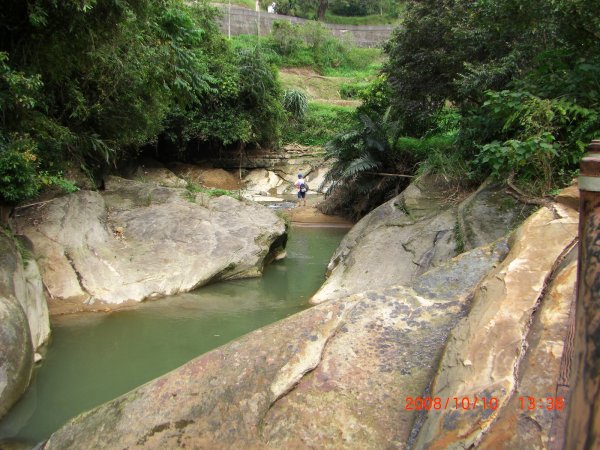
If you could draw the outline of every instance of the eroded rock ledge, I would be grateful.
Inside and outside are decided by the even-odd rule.
[[[169,295],[190,290],[216,280],[258,276],[271,253],[278,252],[277,244],[285,244],[286,229],[283,220],[263,206],[225,196],[211,198],[201,193],[191,193],[184,189],[171,188],[113,177],[107,180],[105,192],[83,191],[19,210],[15,221],[18,232],[27,236],[32,242],[51,301],[67,301],[113,307],[128,301],[140,301],[148,297]]]
[[[507,253],[506,243],[500,242],[489,248],[479,249],[461,256],[444,267],[425,274],[414,288],[398,286],[363,293],[323,304],[257,331],[198,358],[167,375],[75,419],[51,437],[45,448],[309,448],[381,448],[388,445],[401,447],[408,439],[416,411],[406,411],[404,398],[409,392],[420,393],[427,388],[450,330],[468,310],[470,292],[485,273]]]
[[[574,245],[576,240],[578,212],[562,204],[553,204],[537,211],[507,239],[502,238],[487,247],[480,247],[412,273],[409,284],[397,283],[351,293],[338,292],[322,304],[252,333],[196,359],[174,371],[70,421],[48,439],[45,449],[68,448],[407,448],[516,448],[545,447],[551,442],[556,411],[518,409],[518,396],[542,398],[555,395],[572,307],[575,268]],[[453,404],[425,414],[411,407],[410,399],[422,396],[497,399],[497,408],[454,408]],[[402,222],[421,217],[435,220],[435,202],[424,208],[410,208],[407,196],[402,208],[390,204],[366,219],[375,230],[390,227],[377,220],[377,216]],[[351,249],[343,258],[358,267],[366,261],[351,250],[362,246],[367,235],[364,223],[348,237]]]

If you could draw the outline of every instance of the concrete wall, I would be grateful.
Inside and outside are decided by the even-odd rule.
[[[267,35],[271,30],[273,21],[278,20],[284,20],[293,23],[301,24],[307,22],[306,19],[276,14],[271,14],[262,11],[259,13],[255,11],[235,6],[231,6],[230,11],[227,5],[216,5],[222,10],[223,14],[219,21],[219,25],[222,32],[227,35],[230,31],[231,35],[250,34],[256,34],[260,16],[260,35]],[[389,37],[393,29],[392,25],[374,26],[340,25],[332,24],[325,24],[332,32],[335,36],[347,38],[358,46],[363,47],[373,47],[383,44]]]

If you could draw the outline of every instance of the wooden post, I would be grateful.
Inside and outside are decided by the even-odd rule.
[[[572,388],[568,405],[568,421],[564,449],[600,449],[600,140],[594,140],[588,147],[588,151],[581,161],[579,183],[580,195],[579,250],[577,292],[575,349],[570,384]]]

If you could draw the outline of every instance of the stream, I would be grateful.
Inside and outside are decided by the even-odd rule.
[[[332,227],[309,227],[293,226],[290,232],[286,259],[270,264],[261,278],[222,282],[188,293],[157,300],[147,301],[128,309],[110,313],[93,313],[52,317],[52,340],[26,394],[0,422],[0,448],[3,440],[34,444],[45,439],[72,417],[123,394],[140,385],[172,370],[194,358],[242,335],[307,308],[309,299],[324,281],[327,263],[348,229]]]

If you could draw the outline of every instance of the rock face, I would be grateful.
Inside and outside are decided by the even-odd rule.
[[[242,160],[237,157],[229,159],[223,158],[214,162],[225,169],[240,171],[240,164],[245,174],[243,180],[244,188],[249,195],[264,193],[271,195],[295,194],[294,183],[297,179],[297,174],[302,173],[309,184],[309,190],[307,194],[311,195],[321,192],[320,188],[329,169],[328,165],[324,159],[323,149],[298,146],[288,146],[277,152],[266,152],[243,156]]]
[[[166,168],[160,163],[151,159],[144,159],[136,170],[133,176],[136,180],[148,183],[153,183],[161,186],[170,187],[186,187],[187,183],[185,180],[175,175],[173,172]]]
[[[557,417],[552,410],[527,409],[529,398],[556,397],[556,387],[564,369],[562,361],[572,308],[575,271],[573,245],[577,235],[577,212],[560,203],[538,210],[507,239],[451,257],[455,249],[448,241],[443,261],[434,233],[452,233],[460,208],[449,207],[424,184],[411,187],[404,195],[374,211],[351,231],[338,253],[356,279],[365,254],[374,258],[374,270],[379,269],[386,253],[397,251],[394,245],[380,246],[369,254],[369,234],[376,232],[396,243],[385,228],[393,228],[397,235],[419,223],[420,235],[435,246],[417,253],[430,259],[399,283],[381,267],[383,287],[368,279],[374,290],[357,283],[332,292],[328,301],[248,335],[200,357],[170,373],[72,420],[50,437],[44,448],[392,448],[442,449],[449,448],[542,448],[552,443]],[[483,228],[476,234],[490,240],[497,231]],[[423,398],[433,397],[429,411],[422,411]],[[462,409],[464,397],[471,403]],[[456,407],[454,397],[462,400]]]
[[[169,295],[190,290],[212,281],[259,275],[269,257],[285,244],[285,226],[283,221],[266,208],[224,196],[213,198],[183,190],[116,178],[110,178],[103,193],[82,191],[22,210],[16,222],[19,231],[30,239],[39,260],[42,276],[52,299],[116,305],[129,301],[140,301],[148,297]]]
[[[207,168],[185,163],[175,162],[169,164],[169,168],[183,181],[185,187],[186,182],[189,182],[211,188],[216,188],[232,190],[239,190],[241,186],[240,178],[235,176],[231,173],[222,169]]]
[[[555,299],[542,300],[542,295],[555,266],[573,245],[577,234],[578,215],[576,211],[556,204],[553,209],[542,208],[526,221],[513,237],[514,242],[510,253],[500,266],[485,279],[477,290],[470,313],[453,331],[432,388],[432,395],[444,398],[459,398],[497,400],[497,409],[484,408],[480,402],[479,408],[468,407],[463,410],[448,409],[428,415],[419,433],[417,448],[467,448],[480,442],[498,418],[511,414],[519,395],[533,396],[537,399],[555,396],[557,366],[562,352],[562,342],[557,336],[545,335],[545,341],[526,354],[544,361],[544,357],[538,356],[534,352],[551,353],[545,359],[548,380],[541,380],[536,371],[521,373],[525,380],[517,393],[518,376],[528,344],[527,340],[534,314],[542,301],[545,307],[542,320],[548,321],[547,314],[551,314]],[[552,413],[536,420],[536,411],[517,424],[540,429],[551,421]],[[560,287],[571,299],[574,280],[571,275],[559,275],[557,284],[563,276],[567,278],[566,286]],[[538,432],[531,442],[548,442],[548,436]],[[564,322],[565,313],[560,308],[556,318]],[[494,436],[487,441],[493,449],[497,442]],[[514,433],[514,424],[509,423],[507,433]],[[504,439],[503,448],[514,448]]]
[[[244,187],[249,194],[256,193],[264,193],[276,195],[295,194],[297,189],[293,186],[297,179],[298,173],[302,173],[309,186],[308,195],[317,194],[321,192],[320,187],[323,182],[328,169],[323,167],[313,169],[306,165],[300,167],[293,165],[281,165],[272,170],[264,169],[255,169],[248,173],[243,180],[245,184]]]
[[[405,447],[418,411],[406,408],[405,396],[420,395],[426,390],[451,329],[468,310],[470,293],[482,276],[506,254],[506,243],[501,243],[465,254],[444,266],[422,275],[413,289],[400,286],[371,291],[325,303],[250,334],[203,356],[160,378],[73,420],[50,438],[45,448],[311,448],[362,448]]]
[[[485,223],[491,220],[488,215],[494,207],[490,205],[489,196],[511,202],[511,198],[496,189],[487,190],[485,195],[479,191],[460,205],[450,203],[445,192],[446,184],[440,177],[426,176],[413,183],[400,195],[377,208],[357,223],[344,239],[331,259],[328,269],[330,274],[321,288],[309,301],[315,304],[363,291],[373,286],[383,287],[398,284],[410,286],[419,275],[453,257],[464,250],[464,232],[460,224],[467,223],[472,228],[478,223]],[[490,243],[507,233],[514,221],[506,218],[504,227],[494,224],[478,234],[477,245],[469,245],[468,249]],[[499,217],[514,216],[514,207]],[[464,218],[464,211],[469,211],[470,215]]]
[[[574,248],[569,254],[562,266],[556,271],[556,275],[541,303],[538,315],[535,317],[527,340],[530,344],[517,373],[517,384],[515,392],[500,413],[491,431],[483,437],[479,447],[486,449],[545,448],[552,445],[556,437],[552,431],[558,421],[566,419],[567,397],[559,398],[565,394],[557,393],[557,379],[560,384],[564,369],[561,364],[565,354],[565,342],[568,338],[570,316],[573,312],[577,268],[577,252]],[[551,399],[552,404],[546,403],[547,399]]]
[[[0,418],[5,414],[27,388],[32,372],[34,360],[34,351],[48,340],[50,332],[48,311],[36,262],[32,260],[24,262],[15,244],[14,238],[0,231]]]
[[[486,186],[458,205],[448,201],[443,180],[438,177],[426,176],[410,185],[403,193],[374,210],[357,223],[344,239],[333,256],[328,267],[330,274],[323,286],[311,299],[312,305],[366,290],[373,286],[383,287],[396,284],[411,285],[419,275],[449,259],[464,250],[488,244],[505,235],[528,215],[529,208],[518,204],[497,186]]]
[[[486,244],[490,241],[501,237],[518,225],[534,211],[530,205],[521,204],[505,193],[502,185],[486,181],[479,189],[460,204],[458,210],[458,221],[461,231],[461,236],[464,243],[464,248],[468,250]]]

